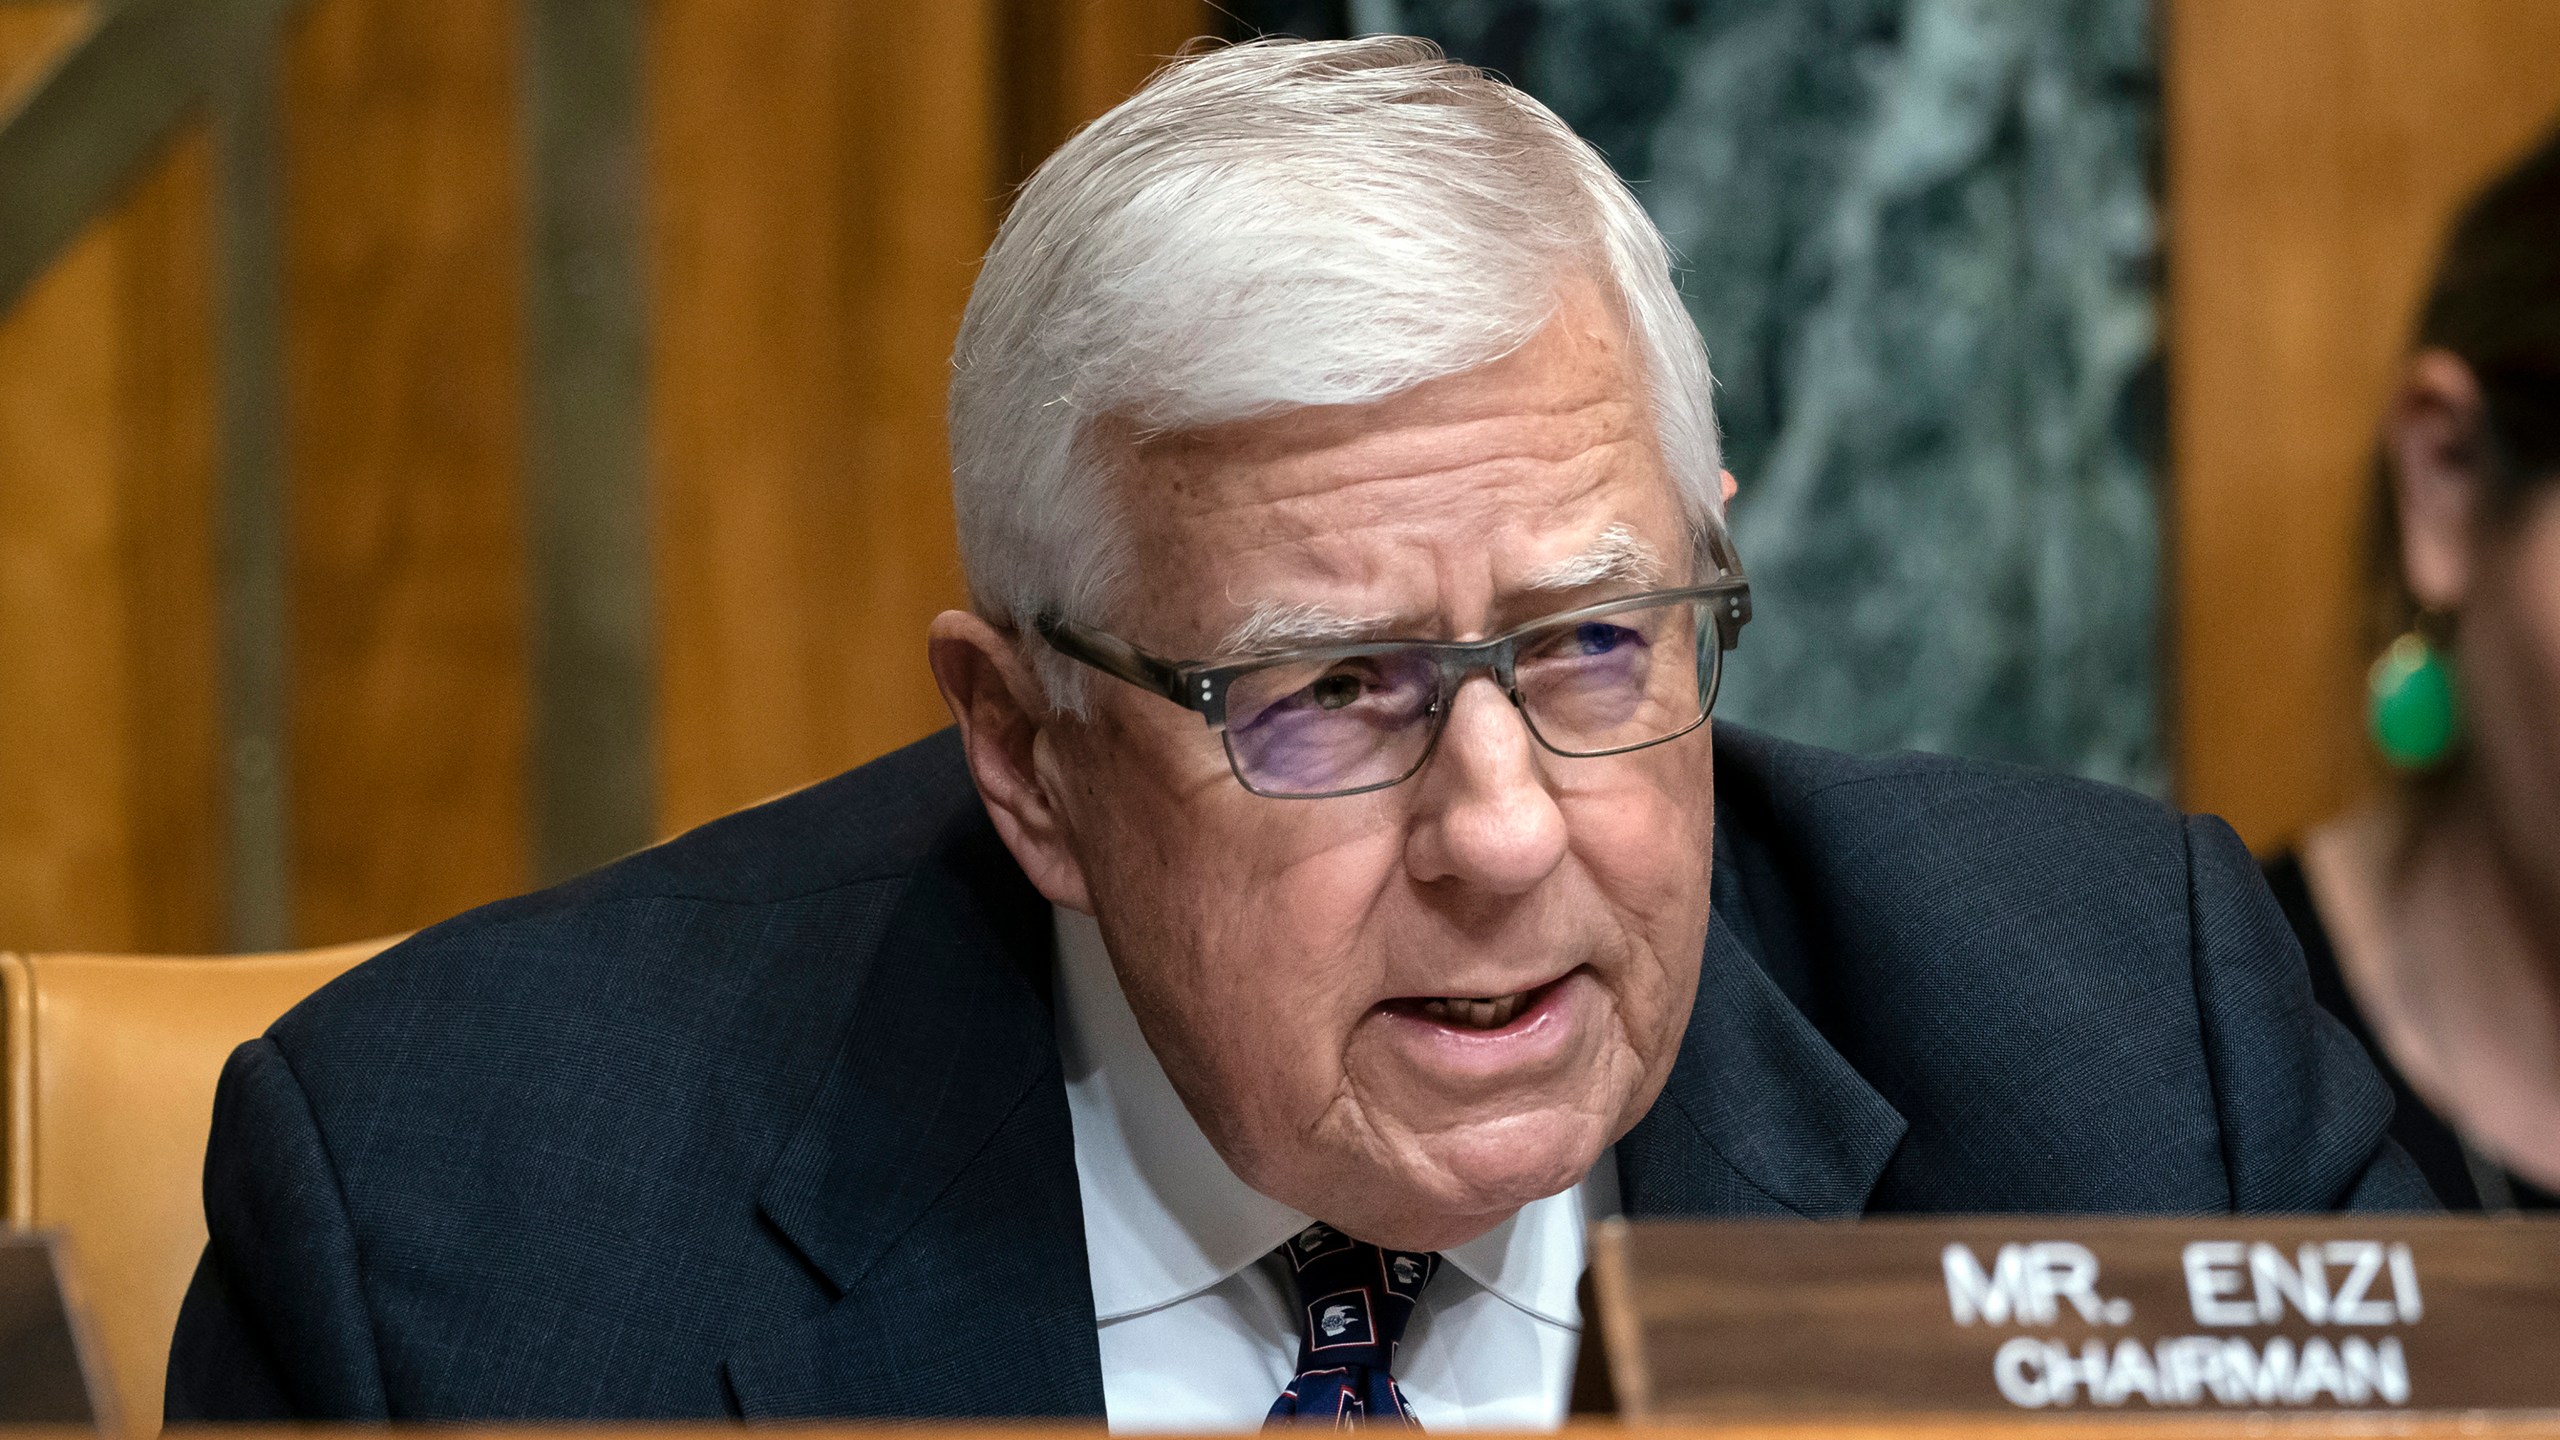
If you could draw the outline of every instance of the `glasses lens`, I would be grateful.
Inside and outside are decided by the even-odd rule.
[[[1411,651],[1388,651],[1377,654],[1270,666],[1236,677],[1227,690],[1226,744],[1237,773],[1250,788],[1270,796],[1312,797],[1388,784],[1401,779],[1416,766],[1429,746],[1438,682],[1436,664],[1426,655]]]
[[[1652,743],[1692,728],[1703,718],[1700,660],[1703,607],[1693,599],[1620,611],[1567,624],[1544,634],[1524,637],[1516,659],[1516,677],[1524,711],[1543,741],[1565,754],[1595,754]]]

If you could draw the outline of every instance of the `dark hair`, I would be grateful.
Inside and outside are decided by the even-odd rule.
[[[2560,131],[2553,132],[2537,149],[2478,195],[2464,211],[2446,246],[2418,325],[2417,345],[2449,350],[2469,364],[2481,388],[2485,404],[2484,441],[2489,479],[2510,500],[2526,487],[2560,477]]]
[[[2491,526],[2514,520],[2528,495],[2560,479],[2560,130],[2555,130],[2524,158],[2478,193],[2462,211],[2445,244],[2417,325],[2415,348],[2448,350],[2469,366],[2484,398],[2479,445],[2481,481],[2490,488],[2484,517]],[[2385,633],[2397,633],[2414,623],[2417,609],[2402,572],[2398,511],[2387,457],[2378,457],[2374,563]]]

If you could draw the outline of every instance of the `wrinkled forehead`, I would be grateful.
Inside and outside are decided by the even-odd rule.
[[[1355,628],[1472,631],[1522,618],[1545,596],[1603,585],[1673,583],[1687,567],[1686,526],[1624,326],[1594,290],[1567,290],[1550,322],[1511,356],[1365,405],[1303,408],[1183,433],[1119,437],[1118,494],[1136,559],[1121,609],[1160,639],[1194,645],[1302,638],[1305,631]]]

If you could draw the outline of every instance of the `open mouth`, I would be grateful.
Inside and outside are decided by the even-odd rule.
[[[1465,1028],[1480,1030],[1498,1029],[1511,1022],[1529,1003],[1530,991],[1499,997],[1436,997],[1421,1001],[1415,1009],[1426,1017]]]
[[[1389,1002],[1392,1009],[1457,1029],[1484,1032],[1502,1030],[1537,1008],[1569,975],[1525,991],[1500,996],[1459,996],[1411,997]]]

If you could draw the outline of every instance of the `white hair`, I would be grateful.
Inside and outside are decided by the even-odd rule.
[[[1665,464],[1700,532],[1720,523],[1719,459],[1705,349],[1679,298],[1662,236],[1601,156],[1537,100],[1418,39],[1385,36],[1334,42],[1260,40],[1179,59],[1053,154],[1022,188],[976,279],[955,349],[949,428],[959,546],[975,606],[1025,636],[1043,613],[1108,625],[1113,586],[1131,560],[1097,423],[1109,419],[1140,434],[1218,424],[1292,407],[1368,402],[1505,357],[1534,335],[1555,310],[1559,280],[1578,271],[1604,282],[1631,325]],[[1029,641],[1051,704],[1081,710],[1079,667]]]

